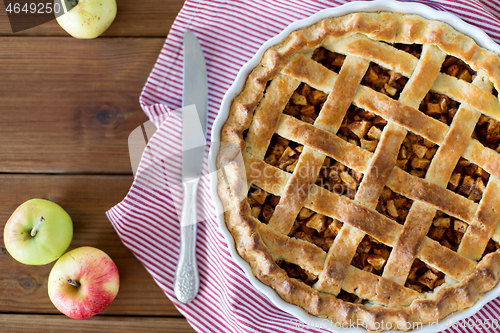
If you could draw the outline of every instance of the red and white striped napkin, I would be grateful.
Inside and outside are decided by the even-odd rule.
[[[123,242],[144,265],[164,292],[198,332],[328,332],[321,329],[303,327],[297,328],[298,320],[274,306],[267,298],[253,287],[240,269],[231,258],[223,235],[219,232],[207,179],[203,179],[200,186],[199,205],[199,219],[205,221],[198,224],[197,255],[200,273],[200,289],[197,298],[189,304],[178,303],[173,293],[173,280],[179,253],[179,222],[177,208],[182,196],[182,186],[151,186],[151,184],[164,184],[167,178],[169,184],[180,184],[181,162],[179,155],[181,144],[181,120],[175,110],[181,107],[183,62],[182,57],[182,38],[186,29],[195,32],[202,46],[207,66],[209,93],[208,137],[223,97],[242,65],[250,59],[265,41],[276,35],[292,22],[308,17],[320,10],[341,5],[350,1],[314,1],[284,0],[262,1],[187,0],[172,27],[156,64],[144,88],[140,100],[143,110],[159,128],[149,142],[132,187],[126,198],[107,213],[110,220]],[[482,29],[500,44],[500,0],[494,0],[422,0],[418,1],[440,11],[447,11],[457,15],[465,21]],[[490,302],[477,314],[469,319],[481,322],[500,319],[500,297]],[[446,332],[476,332],[478,329],[458,328],[447,329]],[[153,156],[163,156],[163,164],[158,166]],[[498,332],[500,329],[487,329],[483,332]],[[206,161],[203,174],[208,174]]]

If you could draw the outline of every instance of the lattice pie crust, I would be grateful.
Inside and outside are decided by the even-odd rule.
[[[221,133],[222,146],[217,157],[219,176],[218,190],[225,209],[225,220],[239,253],[250,265],[255,276],[274,289],[287,302],[298,305],[310,313],[337,322],[361,322],[366,329],[376,329],[382,321],[400,327],[417,322],[426,323],[439,320],[451,313],[471,306],[498,282],[500,274],[500,228],[496,227],[500,216],[500,105],[497,92],[500,87],[500,59],[496,54],[480,47],[470,38],[441,22],[428,20],[419,16],[382,12],[378,13],[357,13],[329,19],[292,33],[281,43],[267,50],[260,64],[251,72],[241,93],[233,100],[228,118]]]

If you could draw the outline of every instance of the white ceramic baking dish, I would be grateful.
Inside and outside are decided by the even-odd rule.
[[[211,173],[211,186],[212,194],[217,213],[219,227],[228,244],[230,252],[234,260],[243,270],[254,287],[264,294],[279,308],[293,315],[302,321],[308,327],[324,328],[334,332],[343,333],[367,333],[364,328],[340,328],[326,320],[309,314],[300,307],[288,303],[281,299],[274,290],[261,282],[254,276],[248,263],[241,258],[236,250],[233,238],[226,226],[223,216],[223,208],[217,193],[216,158],[218,150],[221,130],[227,118],[232,100],[241,90],[249,74],[259,63],[265,51],[270,47],[280,42],[293,31],[313,24],[325,18],[339,16],[355,12],[391,11],[395,12],[417,14],[430,19],[440,20],[471,37],[481,46],[500,54],[500,46],[493,41],[485,32],[478,28],[464,22],[456,16],[450,13],[437,11],[427,6],[417,3],[407,3],[388,0],[378,0],[374,1],[356,1],[338,7],[325,9],[305,19],[294,22],[280,33],[263,44],[255,55],[240,70],[234,82],[223,98],[220,111],[213,125],[212,134],[212,146],[209,157],[209,165]],[[500,295],[500,282],[495,288],[488,292],[472,307],[461,312],[454,313],[438,323],[433,325],[424,325],[412,331],[414,333],[426,333],[437,332],[447,329],[450,325],[475,314],[488,302]],[[393,330],[389,332],[402,332]]]

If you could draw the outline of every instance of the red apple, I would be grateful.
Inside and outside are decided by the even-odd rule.
[[[55,264],[50,273],[48,283],[48,293],[51,300],[57,309],[69,317],[76,319],[84,319],[97,314],[104,310],[115,297],[119,289],[119,275],[117,267],[110,257],[104,252],[98,249],[91,247],[80,247],[64,254]]]

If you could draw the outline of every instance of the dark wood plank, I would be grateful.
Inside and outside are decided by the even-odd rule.
[[[16,315],[0,314],[0,323],[3,332],[25,332],[29,331],[61,333],[73,332],[88,333],[117,332],[116,333],[156,332],[161,333],[165,332],[186,333],[195,332],[185,319],[181,318],[159,318],[137,317],[118,317],[98,316],[83,320],[73,320],[60,315]],[[30,326],[34,330],[28,330]]]
[[[118,8],[117,16],[111,27],[102,36],[139,36],[137,37],[145,36],[166,37],[169,30],[184,2],[183,0],[143,0],[139,1],[135,0],[117,0]],[[14,34],[16,36],[67,36],[67,33],[54,20],[40,26]],[[13,35],[3,1],[0,1],[0,35]]]
[[[124,198],[132,182],[132,176],[82,176],[60,175],[0,175],[0,200],[1,204],[0,209],[0,268],[0,312],[15,313],[59,313],[52,304],[47,293],[47,279],[53,264],[42,266],[29,266],[16,262],[5,250],[3,240],[3,229],[6,221],[18,205],[31,198],[46,198],[58,203],[72,216],[74,224],[74,237],[70,249],[82,246],[94,246],[108,253],[118,266],[121,284],[117,297],[103,313],[110,315],[170,316],[179,314],[173,305],[163,293],[140,263],[122,243],[105,215],[105,211]]]
[[[0,88],[0,138],[2,145],[0,152],[0,172],[94,173],[132,174],[127,145],[128,135],[147,119],[139,105],[139,95],[162,47],[164,40],[160,38],[116,38],[85,41],[68,38],[3,37],[0,55],[0,76],[3,83]]]

